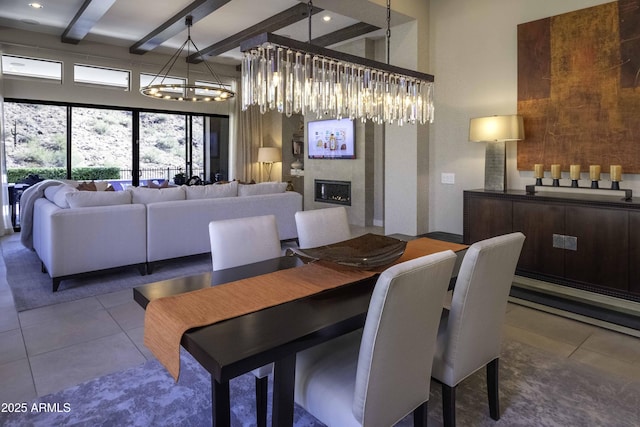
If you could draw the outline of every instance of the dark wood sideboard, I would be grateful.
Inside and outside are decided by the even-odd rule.
[[[503,192],[494,192],[482,190],[464,190],[464,244],[470,244],[483,239],[519,230],[526,235],[516,274],[557,284],[640,302],[640,200],[625,201],[619,195],[597,195],[538,191],[534,194],[528,194],[524,191],[510,190]]]

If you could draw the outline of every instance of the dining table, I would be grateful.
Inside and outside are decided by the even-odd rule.
[[[367,274],[355,273],[351,276],[347,275],[344,284],[297,298],[258,309],[202,326],[188,329],[178,337],[179,343],[211,376],[212,408],[212,426],[229,426],[231,422],[230,380],[269,363],[274,363],[273,385],[272,426],[293,426],[295,366],[296,353],[363,327],[372,293],[381,269]],[[290,255],[227,269],[161,281],[133,288],[134,300],[145,309],[145,336],[149,325],[149,306],[152,302],[187,296],[199,296],[192,301],[200,301],[200,296],[216,287],[225,287],[228,292],[248,281],[266,281],[288,270],[292,272],[304,272],[310,265],[298,256]],[[409,242],[412,258],[451,249],[462,257],[467,246],[428,238],[420,238]],[[225,300],[213,301],[221,307],[225,307]],[[337,266],[338,276],[342,267]],[[174,312],[174,319],[170,321],[178,322]]]

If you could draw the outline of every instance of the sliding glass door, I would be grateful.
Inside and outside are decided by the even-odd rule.
[[[102,108],[72,107],[71,112],[71,166],[71,178],[75,180],[107,179],[112,180],[131,180],[132,151],[132,112],[127,110],[117,110]]]
[[[120,181],[119,189],[131,184],[146,185],[148,180],[172,180],[177,173],[182,172],[187,178],[195,176],[206,182],[227,178],[229,121],[228,117],[162,112],[157,112],[79,105],[53,105],[7,99],[4,104],[5,118],[5,139],[9,183],[18,182],[31,173],[38,174],[41,178]]]

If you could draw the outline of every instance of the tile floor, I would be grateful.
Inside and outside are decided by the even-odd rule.
[[[0,255],[0,384],[0,402],[25,401],[66,388],[87,380],[143,363],[152,356],[142,343],[144,310],[133,301],[131,289],[119,292],[17,313],[6,280],[6,268]],[[627,335],[516,304],[510,302],[505,322],[504,335],[510,339],[523,342],[541,349],[558,358],[568,358],[587,365],[606,376],[612,374],[640,381],[640,339]]]

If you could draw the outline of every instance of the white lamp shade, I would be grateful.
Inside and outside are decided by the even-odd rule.
[[[517,115],[506,115],[502,116],[493,116],[470,119],[469,134],[469,140],[474,142],[495,141],[511,141],[524,139],[524,129],[522,117]]]
[[[260,147],[258,151],[258,162],[263,163],[273,163],[281,161],[281,149],[277,147]]]

